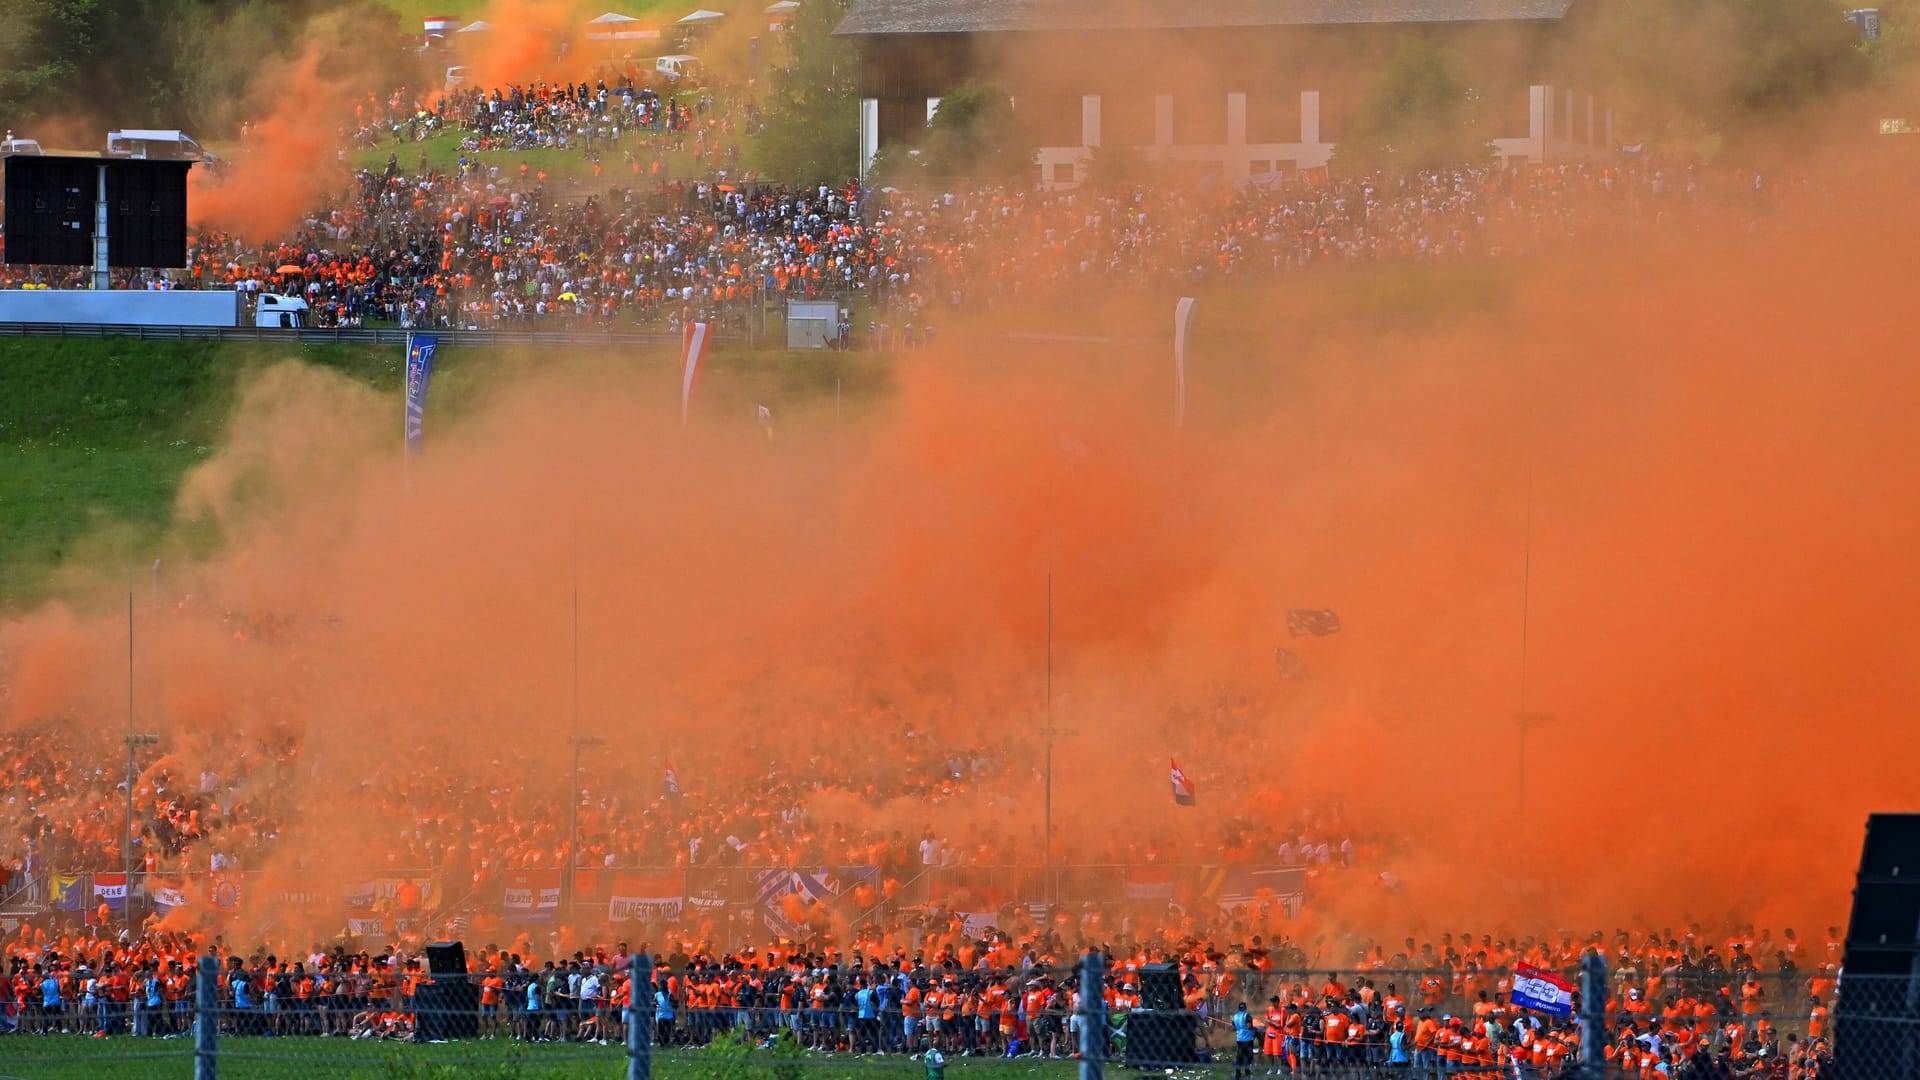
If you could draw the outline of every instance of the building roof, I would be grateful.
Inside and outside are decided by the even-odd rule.
[[[1559,20],[1576,0],[852,0],[849,12],[835,33],[845,35],[1038,31],[1205,29],[1405,23],[1489,22]]]

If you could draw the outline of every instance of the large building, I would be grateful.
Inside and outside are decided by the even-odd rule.
[[[1500,158],[1539,162],[1592,158],[1612,151],[1612,115],[1589,94],[1550,85],[1546,65],[1552,41],[1583,0],[855,0],[836,33],[856,40],[862,57],[860,135],[862,175],[883,148],[911,147],[923,134],[943,95],[968,82],[993,82],[1011,93],[1019,121],[1038,146],[1038,181],[1048,187],[1068,187],[1084,179],[1096,148],[1125,148],[1235,183],[1327,165],[1345,129],[1407,34],[1422,35],[1456,58]]]

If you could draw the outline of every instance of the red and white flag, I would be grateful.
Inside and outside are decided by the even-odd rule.
[[[710,341],[709,324],[702,322],[690,322],[684,329],[680,368],[682,384],[682,424],[686,424],[700,366],[705,357]]]
[[[1195,792],[1193,784],[1174,760],[1171,767],[1171,776],[1172,792],[1174,800],[1178,805],[1191,806],[1195,805]]]

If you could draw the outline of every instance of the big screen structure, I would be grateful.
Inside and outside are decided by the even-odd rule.
[[[13,155],[5,158],[5,261],[10,264],[92,265],[101,168],[106,170],[107,264],[115,268],[177,268],[186,266],[188,162],[43,155]]]

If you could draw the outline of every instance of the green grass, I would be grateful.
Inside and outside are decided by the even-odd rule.
[[[399,387],[399,350],[346,346],[307,347],[223,346],[208,342],[165,343],[126,338],[99,339],[19,339],[0,341],[0,607],[23,607],[57,590],[64,567],[145,566],[155,557],[202,553],[218,539],[202,525],[173,529],[173,498],[183,474],[211,454],[223,431],[242,373],[290,357],[335,369],[384,391]]]
[[[603,190],[607,186],[653,180],[653,175],[645,170],[655,154],[649,149],[641,150],[642,173],[637,177],[627,169],[623,150],[603,154],[602,175],[596,182],[592,176],[592,163],[577,149],[534,148],[525,150],[494,150],[473,152],[470,156],[483,165],[498,165],[506,175],[516,176],[520,164],[526,164],[531,172],[546,170],[550,184]],[[389,155],[395,155],[402,170],[415,170],[423,155],[431,166],[450,173],[463,155],[460,146],[464,132],[445,132],[411,144],[387,142],[355,152],[353,160],[356,167],[377,171],[385,168]],[[706,177],[707,169],[691,151],[666,151],[665,179]]]
[[[751,0],[676,0],[603,0],[602,4],[593,5],[585,17],[592,17],[604,11],[615,11],[626,15],[643,16],[659,13],[667,24],[699,7],[730,12],[762,12],[771,0],[761,0],[756,7]],[[484,16],[490,0],[384,0],[384,6],[396,12],[405,28],[410,32],[418,30],[424,17],[440,15],[460,17],[464,23]]]
[[[400,419],[401,351],[400,347],[234,345],[106,339],[0,339],[0,610],[26,608],[62,591],[74,572],[143,575],[154,559],[198,558],[212,552],[221,538],[208,522],[175,520],[174,497],[184,475],[218,448],[244,374],[290,358],[336,371],[387,396],[392,403],[397,442]],[[768,404],[784,422],[787,404],[844,393],[850,411],[870,407],[890,379],[888,362],[860,354],[760,352],[721,348],[712,358],[712,376],[703,391],[702,407],[720,416],[749,416],[755,404]],[[552,358],[509,351],[447,348],[438,359],[432,399],[436,418],[455,418],[482,399],[497,374],[549,364]],[[671,347],[645,355],[640,362],[664,367],[675,362]]]
[[[623,1047],[527,1045],[487,1041],[424,1045],[344,1039],[278,1039],[222,1037],[217,1071],[222,1080],[308,1080],[317,1076],[399,1080],[561,1080],[624,1076],[625,1057]],[[140,1044],[125,1038],[100,1040],[70,1036],[43,1038],[10,1036],[0,1040],[0,1076],[37,1080],[97,1080],[104,1070],[129,1076],[184,1077],[192,1073],[192,1043],[185,1039]],[[789,1067],[760,1050],[742,1060],[694,1050],[655,1055],[652,1074],[660,1080],[826,1080],[843,1077],[871,1080],[924,1080],[925,1066],[902,1058],[803,1057]],[[980,1080],[1068,1080],[1078,1068],[1068,1061],[1015,1061],[957,1058],[948,1058],[947,1076]]]

